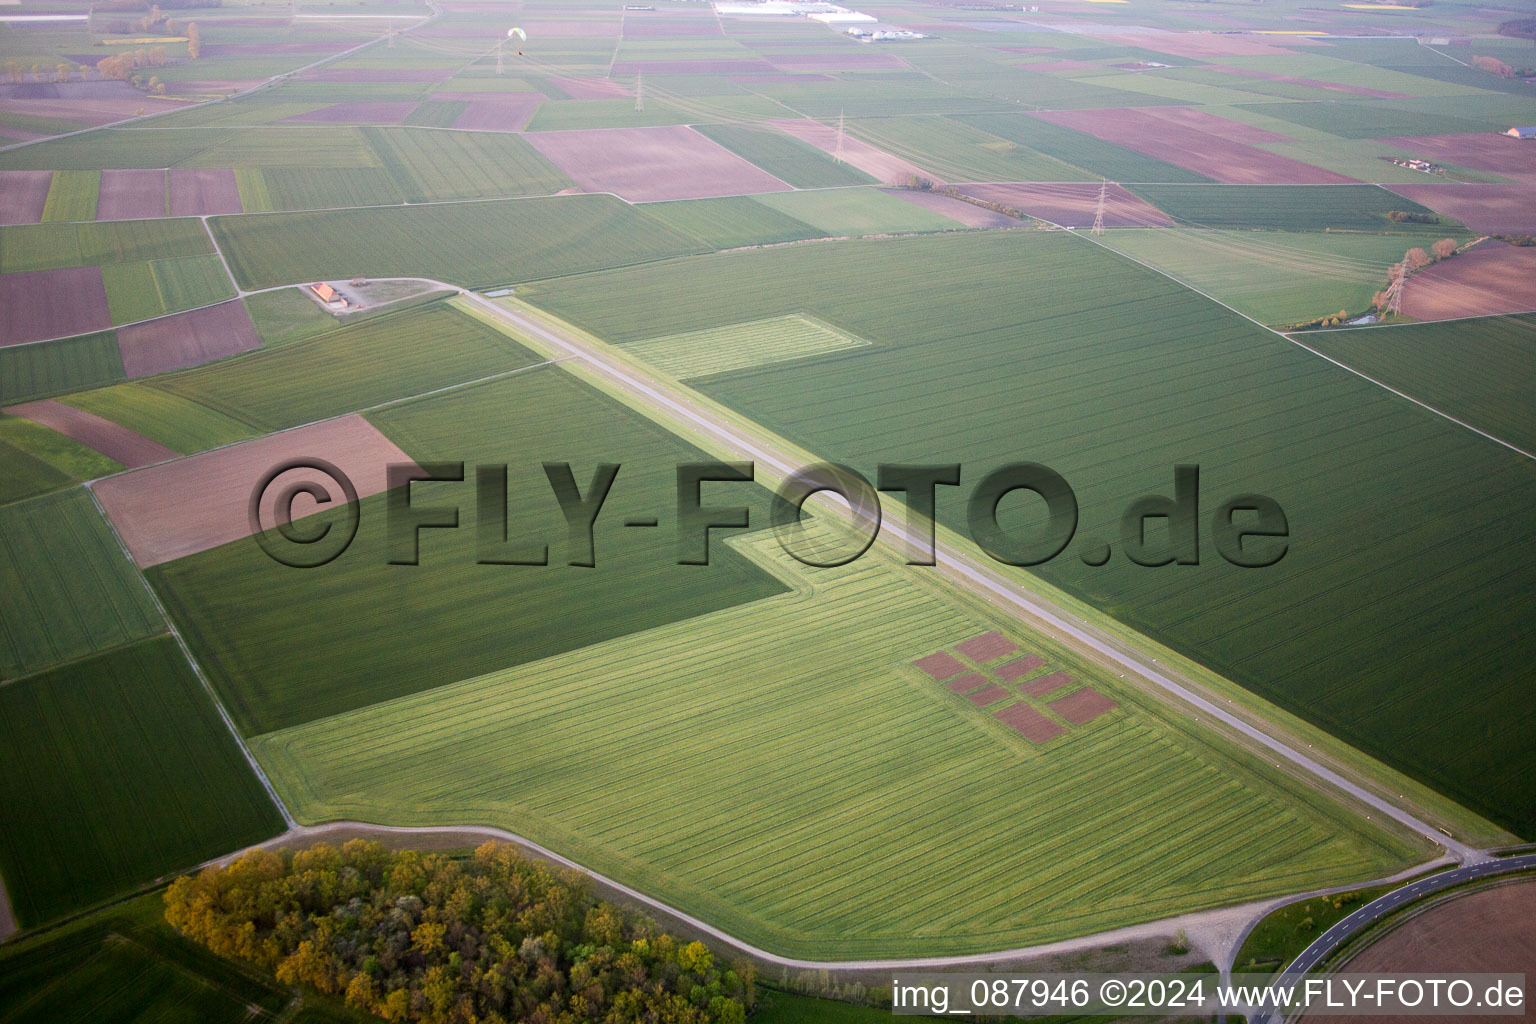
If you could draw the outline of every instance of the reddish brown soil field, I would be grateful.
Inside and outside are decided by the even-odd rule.
[[[1144,109],[1114,109],[1040,112],[1031,116],[1080,131],[1226,183],[1328,184],[1351,183],[1357,180],[1237,141],[1263,131],[1199,111],[1169,112],[1174,108],[1161,108],[1156,111]],[[1268,141],[1282,140],[1286,137],[1263,132]]]
[[[950,654],[941,651],[916,660],[912,664],[926,673],[936,680],[945,680],[957,675],[965,670],[965,666]]]
[[[94,486],[100,500],[138,565],[145,568],[250,536],[248,501],[262,475],[285,459],[315,456],[330,462],[350,477],[361,499],[385,490],[388,463],[409,463],[409,457],[360,416],[353,414],[110,478]],[[309,479],[321,484],[338,501],[341,497],[336,484],[320,474],[295,471],[277,479],[269,490],[271,504],[290,481]],[[319,510],[308,498],[300,498],[293,511],[295,520]],[[261,522],[269,526],[276,522],[271,506],[263,508]]]
[[[995,675],[1000,679],[1006,682],[1011,682],[1026,676],[1040,668],[1045,662],[1044,658],[1036,655],[1031,655],[1003,665],[995,670]]]
[[[22,99],[16,100],[8,99],[0,100],[0,112],[63,119],[90,125],[101,125],[132,118],[139,109],[152,113],[176,106],[171,101],[145,96],[135,98]]]
[[[609,79],[597,77],[550,77],[551,82],[573,99],[611,99],[633,96],[632,92],[622,84]]]
[[[1043,744],[1065,732],[1064,728],[1026,704],[1016,704],[997,713],[995,717],[1004,724],[1012,728],[1025,738],[1037,744]]]
[[[1213,71],[1249,79],[1281,82],[1329,91],[1379,98],[1408,98],[1409,94],[1374,89],[1251,69],[1217,65],[1205,65],[1202,70]]]
[[[130,379],[199,365],[260,347],[260,340],[241,300],[232,300],[221,304],[165,317],[137,325],[118,329],[117,336],[125,370]]]
[[[52,179],[53,172],[49,170],[0,170],[0,225],[32,224],[40,221]]]
[[[977,664],[981,664],[995,660],[1018,649],[1016,644],[1001,634],[994,631],[964,641],[956,646],[956,650]]]
[[[778,54],[771,57],[771,62],[781,70],[846,71],[888,69],[905,69],[910,66],[894,54],[855,51],[843,53],[814,53]]]
[[[1254,145],[1291,142],[1295,140],[1288,136],[1188,107],[1168,106],[1136,108],[1142,114],[1178,126],[1199,131],[1237,142]]]
[[[161,170],[109,170],[102,170],[97,215],[97,220],[112,220],[158,218],[166,215],[166,185],[165,172]]]
[[[738,74],[758,72],[771,72],[777,68],[762,59],[745,58],[741,59],[714,59],[655,61],[626,61],[614,63],[610,71],[614,74]]]
[[[548,21],[524,20],[520,23],[530,35],[541,39],[554,36],[577,37],[617,37],[620,27],[620,21]]]
[[[714,20],[688,19],[644,19],[631,17],[625,20],[623,33],[625,38],[677,37],[718,36],[723,34],[718,22]]]
[[[1435,320],[1536,310],[1536,247],[1514,247],[1501,242],[1489,241],[1461,254],[1411,275],[1403,287],[1402,312],[1421,320]]]
[[[1005,204],[1032,216],[1066,226],[1090,226],[1094,220],[1101,185],[1092,183],[1005,184],[960,185],[964,193],[987,201]],[[1169,226],[1172,220],[1161,211],[1118,185],[1108,187],[1104,213],[1106,226]]]
[[[657,127],[527,133],[524,138],[579,185],[588,192],[612,192],[633,202],[725,196],[790,190],[788,185],[686,126]]]
[[[1342,970],[1352,973],[1439,974],[1450,973],[1525,973],[1528,988],[1536,974],[1536,931],[1530,924],[1536,917],[1536,881],[1528,880],[1470,891],[1411,916],[1349,958]],[[1303,1021],[1333,1024],[1380,1024],[1388,1020],[1425,1020],[1429,1018],[1389,1018],[1378,1016],[1331,1016],[1307,1015]]]
[[[1057,672],[1050,673],[1025,683],[1020,688],[1022,692],[1031,697],[1040,697],[1066,686],[1074,682],[1074,677],[1064,672]]]
[[[967,699],[980,708],[993,704],[1010,696],[1008,690],[996,685],[990,685],[983,689],[967,695]]]
[[[1137,47],[1177,56],[1196,58],[1238,56],[1261,56],[1292,55],[1296,51],[1265,42],[1262,37],[1250,35],[1197,33],[1148,32],[1133,34],[1100,36],[1105,44],[1114,43],[1130,47]],[[1286,39],[1287,47],[1295,41]]]
[[[282,119],[289,122],[355,123],[360,124],[399,124],[418,106],[414,101],[401,102],[352,102],[335,104],[312,111]]]
[[[318,68],[305,73],[302,77],[306,80],[332,82],[376,83],[429,82],[443,81],[453,76],[454,69],[420,69],[346,68]]]
[[[1088,687],[1085,687],[1067,696],[1049,704],[1050,709],[1073,724],[1082,725],[1119,706],[1117,702]]]
[[[981,674],[970,673],[955,678],[946,683],[947,688],[956,693],[965,693],[985,684],[987,680]]]
[[[888,153],[848,134],[842,144],[842,158],[849,164],[887,184],[904,183],[912,174],[939,182],[936,176],[912,163]],[[838,134],[836,128],[810,119],[794,119],[769,122],[775,127],[830,154],[838,152]]]
[[[1514,138],[1498,133],[1484,133],[1410,137],[1389,137],[1381,140],[1421,158],[1495,173],[1519,180],[1536,181],[1536,142]]]
[[[22,272],[0,275],[0,346],[63,337],[102,330],[111,326],[106,295],[99,266]]]
[[[168,173],[170,215],[175,216],[195,216],[225,214],[237,214],[243,212],[234,171],[230,169],[171,169]]]
[[[97,451],[127,468],[132,468],[176,458],[178,453],[113,422],[84,411],[53,401],[40,401],[11,407],[3,410],[8,414],[24,418],[65,435]]]
[[[812,73],[798,73],[776,72],[730,76],[730,82],[750,87],[755,84],[796,83],[823,81],[833,81],[833,76],[824,74]]]
[[[490,131],[521,131],[532,117],[537,108],[546,98],[542,93],[508,93],[504,94],[480,94],[481,98],[469,101],[469,107],[455,120],[453,128]]]
[[[344,49],[346,44],[321,41],[302,42],[249,43],[241,44],[202,44],[200,51],[202,57],[219,56],[257,56],[275,54],[329,53]],[[220,19],[219,25],[225,25],[229,23]]]
[[[1386,185],[1388,189],[1425,206],[1444,216],[1457,220],[1482,233],[1536,234],[1536,189],[1528,184],[1500,185],[1465,184],[1426,184],[1422,185]]]

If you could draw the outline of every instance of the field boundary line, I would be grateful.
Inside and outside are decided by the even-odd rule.
[[[217,712],[243,756],[288,828],[293,828],[297,823],[260,764],[249,749],[222,701],[205,674],[159,597],[135,561],[113,522],[100,502],[91,481],[82,485],[90,497],[97,512],[108,527],[122,554],[129,564],[161,616],[168,633],[174,640],[207,694]]]

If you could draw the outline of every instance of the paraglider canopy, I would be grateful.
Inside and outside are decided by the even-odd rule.
[[[515,35],[525,41],[528,39],[526,33],[521,27],[514,27],[508,30],[507,37],[510,38]]]

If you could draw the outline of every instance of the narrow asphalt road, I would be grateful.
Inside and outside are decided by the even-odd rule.
[[[937,548],[938,567],[966,585],[1036,621],[1041,622],[1167,692],[1177,700],[1237,732],[1273,754],[1384,817],[1397,822],[1442,847],[1461,864],[1475,863],[1485,858],[1479,851],[1447,836],[1409,812],[1195,692],[1187,680],[1177,679],[1151,659],[1084,620],[1073,616],[964,553],[940,542]],[[477,306],[519,331],[544,341],[566,354],[580,356],[593,371],[612,384],[686,422],[748,458],[785,477],[802,468],[797,462],[677,393],[615,361],[571,333],[556,331],[526,315],[466,290],[463,294]],[[899,522],[887,526],[911,546],[926,546],[927,535]]]
[[[1369,927],[1411,902],[1473,880],[1536,868],[1536,854],[1515,857],[1490,859],[1432,875],[1392,891],[1361,907],[1336,923],[1311,943],[1284,971],[1276,981],[1278,985],[1298,985],[1305,975],[1315,968],[1352,936]],[[1286,1015],[1277,1009],[1271,1008],[1252,1017],[1250,1024],[1280,1024]]]

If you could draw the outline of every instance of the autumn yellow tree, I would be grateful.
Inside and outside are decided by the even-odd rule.
[[[1457,249],[1457,245],[1454,239],[1448,238],[1444,238],[1434,243],[1430,250],[1437,261],[1454,255]]]
[[[197,59],[200,55],[201,46],[200,41],[200,32],[196,22],[189,22],[186,28],[187,46],[187,54],[189,59]]]

